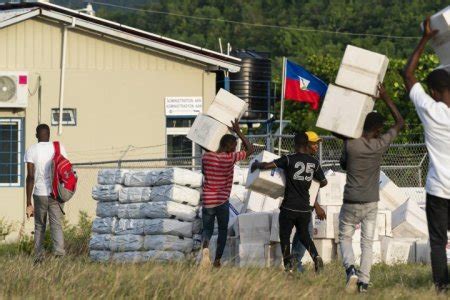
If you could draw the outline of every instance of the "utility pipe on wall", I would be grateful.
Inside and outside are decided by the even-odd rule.
[[[72,24],[67,26],[66,24],[63,29],[62,44],[61,70],[60,80],[59,111],[58,134],[58,135],[62,135],[62,127],[63,115],[64,99],[65,77],[66,58],[67,46],[67,35],[68,29],[71,29],[76,27],[76,19],[74,16],[72,19]]]

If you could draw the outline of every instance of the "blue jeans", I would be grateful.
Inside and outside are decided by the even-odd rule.
[[[292,252],[294,259],[294,260],[297,264],[297,268],[298,272],[303,272],[302,259],[306,251],[306,247],[302,244],[300,240],[299,234],[297,231],[296,233],[293,240],[292,247]],[[313,236],[313,219],[311,219],[311,221],[308,226],[308,231],[311,237]]]
[[[225,248],[227,237],[228,232],[229,212],[229,203],[228,201],[217,207],[209,208],[202,207],[203,234],[202,232],[203,241],[206,241],[209,245],[209,242],[212,236],[214,231],[214,226],[215,220],[217,217],[218,229],[218,234],[216,255],[215,260],[220,260],[223,254]]]

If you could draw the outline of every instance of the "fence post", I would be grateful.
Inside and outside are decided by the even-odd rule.
[[[319,164],[322,164],[323,158],[323,140],[321,140],[319,144]]]
[[[422,171],[421,167],[422,166],[418,167],[418,177],[419,181],[418,186],[420,187],[424,186],[422,184]]]

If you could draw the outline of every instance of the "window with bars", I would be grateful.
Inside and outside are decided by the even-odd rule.
[[[0,187],[19,187],[23,186],[23,181],[24,165],[22,162],[24,147],[24,136],[23,119],[19,118],[0,118]]]

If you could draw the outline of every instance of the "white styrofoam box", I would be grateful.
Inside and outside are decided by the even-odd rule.
[[[92,250],[110,250],[111,248],[111,243],[112,235],[110,234],[92,234],[89,244],[89,249]]]
[[[343,197],[344,189],[346,182],[346,174],[341,172],[335,172],[330,170],[325,173],[328,184],[319,190],[319,196],[318,200],[320,205],[324,206],[335,205],[343,205]]]
[[[171,218],[178,219],[184,221],[195,221],[197,214],[197,209],[191,206],[186,205],[178,203],[171,201],[165,202],[153,202],[145,203],[143,210],[146,217],[155,219],[158,218]]]
[[[138,263],[146,261],[144,254],[146,252],[136,251],[130,251],[126,252],[121,252],[113,253],[112,255],[112,259],[114,262],[123,263]]]
[[[146,214],[144,210],[145,206],[144,203],[131,203],[129,204],[120,204],[118,207],[118,212],[117,214],[119,218],[132,219],[144,219],[146,218]]]
[[[280,242],[279,231],[279,218],[280,210],[278,209],[272,212],[271,220],[270,237],[270,242],[275,242],[279,243]],[[291,234],[290,240],[293,241],[296,231],[295,227],[294,227]]]
[[[316,181],[317,180],[313,180],[312,179],[311,184],[309,191],[310,200],[309,204],[312,208],[314,205],[317,198],[318,200],[318,195],[320,187],[320,182]]]
[[[108,185],[123,184],[125,176],[128,172],[128,170],[124,169],[103,169],[98,172],[97,182],[101,185]]]
[[[124,203],[149,202],[150,200],[151,187],[126,187],[122,189],[121,189],[119,193],[119,202]]]
[[[244,168],[237,165],[235,165],[234,168],[233,180],[233,184],[238,185],[245,185],[247,179],[248,169],[249,168]]]
[[[242,267],[250,266],[255,267],[266,267],[265,248],[266,243],[243,243],[242,240],[239,246],[239,266]]]
[[[415,261],[415,241],[411,239],[392,238],[388,237],[384,237],[381,239],[382,251],[382,261],[389,265],[399,263],[405,263],[409,262],[413,257]]]
[[[266,196],[261,210],[263,212],[272,212],[275,210],[279,209],[280,206],[282,202],[283,198],[280,198],[274,199],[270,197]]]
[[[112,254],[110,251],[92,250],[89,252],[89,256],[91,259],[92,260],[96,262],[108,262],[111,258]]]
[[[155,186],[170,185],[174,184],[176,185],[188,187],[193,188],[198,188],[202,187],[203,175],[199,172],[195,172],[187,169],[179,168],[168,168],[170,169],[165,169],[159,173],[154,184]]]
[[[145,219],[144,222],[144,235],[170,235],[187,237],[191,238],[193,234],[192,235],[193,223],[191,222],[185,222],[177,220],[171,219]]]
[[[129,172],[125,174],[124,181],[124,185],[130,187],[146,187],[153,186],[155,182],[157,177],[161,171],[153,169],[148,169],[150,170],[137,170],[129,171]]]
[[[433,29],[438,29],[439,31],[437,35],[430,41],[432,47],[439,58],[442,65],[446,65],[450,64],[450,6],[449,6],[430,17],[430,27]]]
[[[425,188],[421,187],[404,187],[399,189],[404,193],[408,200],[409,199],[413,200],[421,207],[425,207],[426,201],[426,192]]]
[[[232,187],[230,195],[230,198],[235,198],[239,200],[241,202],[245,203],[246,201],[248,191],[244,186],[240,185],[233,184]]]
[[[393,236],[395,237],[424,238],[428,238],[428,230],[425,211],[421,209],[415,202],[411,200],[407,200],[405,203],[395,210],[392,214],[392,218]]]
[[[247,195],[245,211],[250,212],[261,212],[263,207],[266,196],[260,193],[253,191],[248,191]]]
[[[327,91],[316,125],[318,127],[327,130],[352,138],[357,138],[361,137],[363,127],[367,114],[373,110],[374,104],[374,100],[369,96],[355,91],[349,90],[330,84]]]
[[[237,221],[238,216],[243,212],[243,209],[245,204],[244,203],[240,201],[240,199],[230,197],[229,202],[229,216],[228,229],[231,229]]]
[[[403,190],[398,187],[384,172],[380,172],[380,200],[379,204],[380,208],[385,208],[389,210],[393,211],[401,205],[408,199]]]
[[[372,263],[376,264],[382,262],[382,249],[381,242],[379,241],[374,241],[373,244],[373,254]],[[355,259],[355,263],[359,265],[360,263],[362,252],[361,247],[361,243],[359,242],[353,242],[352,245],[353,250]],[[342,261],[342,251],[340,245],[341,244],[338,244],[337,248],[338,259]]]
[[[389,64],[389,59],[384,55],[350,45],[347,45],[338,73],[335,81],[337,85],[376,97],[378,97],[378,84],[383,81],[385,75]]]
[[[228,127],[216,120],[208,116],[203,114],[199,114],[196,118],[193,124],[188,133],[187,138],[204,148],[210,151],[217,151],[219,147],[221,138],[228,133]]]
[[[139,251],[143,249],[144,239],[144,237],[140,235],[134,235],[128,234],[130,235],[113,235],[111,238],[111,244],[110,242],[111,251],[118,252],[135,251]]]
[[[118,211],[119,203],[117,202],[98,202],[97,205],[96,211],[96,215],[99,217],[105,218],[106,217],[115,217],[118,215]]]
[[[325,263],[329,263],[335,259],[337,255],[337,245],[334,241],[333,239],[316,239],[315,238],[314,243],[319,254]],[[306,252],[305,255],[310,257],[309,253]]]
[[[119,235],[129,235],[127,234],[136,235],[143,235],[144,233],[144,225],[145,219],[121,219],[117,222],[117,226],[115,227],[114,234]]]
[[[275,199],[276,198],[284,196],[285,182],[285,178],[284,171],[278,168],[270,170],[256,170],[252,173],[249,167],[249,172],[247,178],[246,187],[251,190],[267,195]],[[254,161],[265,162],[271,162],[279,158],[279,156],[275,154],[271,153],[267,151],[263,151],[250,162],[249,166],[251,166]]]
[[[270,218],[272,214],[270,213],[247,213],[238,215],[239,229],[239,234],[241,243],[261,243],[266,244],[269,242],[270,236],[271,220]]]
[[[378,232],[380,236],[386,236],[391,237],[392,235],[392,212],[389,210],[379,210],[378,213],[377,218],[377,222]]]
[[[214,100],[211,104],[206,114],[211,117],[224,124],[228,126],[232,126],[231,121],[237,119],[239,120],[243,114],[247,111],[248,107],[247,103],[238,97],[227,91],[221,88],[216,95]]]
[[[97,218],[93,221],[92,228],[92,232],[100,234],[109,234],[113,233],[117,223],[117,218],[112,217],[108,217],[106,218]]]
[[[227,237],[227,241],[226,242],[224,251],[221,260],[221,264],[223,265],[227,265],[234,266],[236,262],[238,255],[238,250],[239,252],[238,245],[238,239],[235,237]],[[217,241],[218,237],[217,235],[213,235],[210,240],[209,246],[210,254],[210,258],[212,262],[213,260],[214,262],[216,253],[217,247]]]
[[[319,220],[314,212],[313,215],[313,238],[321,238],[330,239],[334,238],[335,233],[334,226],[334,214],[339,214],[341,206],[324,206],[323,209],[325,210],[327,218],[324,220]]]
[[[185,253],[191,252],[193,248],[193,239],[189,238],[180,237],[169,235],[149,235],[145,236],[143,244],[144,249],[149,250],[172,251],[177,251]]]
[[[194,189],[178,185],[173,184],[167,185],[153,187],[150,196],[151,200],[156,202],[161,201],[172,201],[177,202],[183,204],[194,206],[198,206],[200,202],[200,192]]]
[[[415,262],[420,263],[428,264],[431,263],[431,259],[430,252],[431,252],[430,245],[428,240],[419,240],[415,242],[415,251],[416,255]]]
[[[266,262],[265,265],[266,267],[283,268],[283,257],[281,247],[279,243],[272,243],[268,245],[265,245],[265,258]]]
[[[143,252],[145,262],[146,261],[167,262],[176,262],[183,261],[185,258],[185,254],[181,252],[177,251],[165,251],[155,250],[151,250],[149,251]]]
[[[119,198],[119,194],[122,188],[122,186],[117,184],[113,185],[102,185],[98,184],[100,185],[95,185],[92,190],[92,196],[94,200],[102,201],[107,202],[117,201]]]

